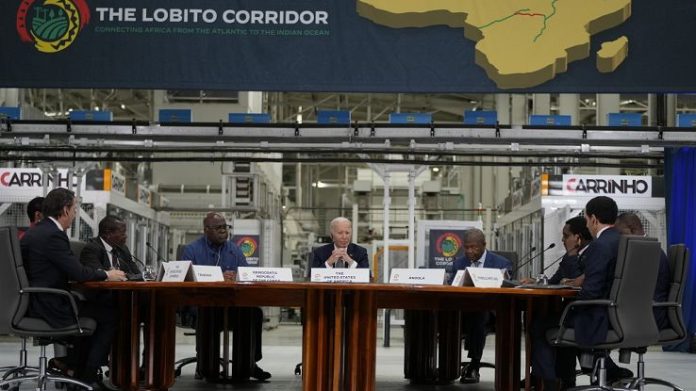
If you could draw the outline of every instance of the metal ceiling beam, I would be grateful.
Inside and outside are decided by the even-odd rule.
[[[584,147],[583,152],[590,152],[590,147],[607,146],[620,148],[642,146],[646,153],[655,148],[696,144],[696,133],[687,128],[631,127],[594,127],[536,128],[527,126],[467,127],[457,124],[436,124],[424,126],[386,124],[357,124],[350,126],[319,126],[315,124],[279,124],[246,126],[223,123],[169,124],[159,124],[112,122],[96,123],[61,121],[17,122],[0,122],[0,142],[6,144],[42,143],[48,138],[68,138],[66,144],[98,145],[106,140],[119,141],[123,145],[135,145],[144,142],[146,146],[167,146],[159,143],[167,142],[188,147],[197,142],[223,146],[225,142],[248,146],[258,143],[257,148],[268,150],[278,147],[284,143],[301,148],[305,145],[313,147],[325,144],[331,147],[371,148],[376,145],[385,147],[398,146],[407,146],[412,149],[432,145],[442,150],[447,150],[475,145],[509,145],[512,150],[525,149],[548,150],[548,146],[567,147]]]

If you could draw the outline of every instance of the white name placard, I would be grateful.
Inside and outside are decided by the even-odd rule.
[[[220,282],[224,281],[222,270],[220,266],[194,265],[192,267],[193,280],[197,282]]]
[[[493,268],[477,268],[467,267],[463,285],[467,285],[482,288],[498,288],[502,286],[504,275],[504,270]]]
[[[237,277],[238,281],[245,282],[293,282],[292,271],[290,268],[271,267],[238,267]]]
[[[445,274],[445,269],[440,268],[436,269],[417,269],[395,268],[391,271],[389,283],[398,284],[434,285],[443,285]]]
[[[170,262],[164,262],[160,265],[160,269],[158,275],[158,280],[165,282],[181,282],[185,281],[187,276],[191,277],[190,275],[191,261],[172,261]]]
[[[451,286],[463,286],[465,279],[466,271],[464,270],[458,270],[452,282]]]
[[[311,282],[334,282],[357,283],[370,283],[370,269],[347,269],[311,268]]]

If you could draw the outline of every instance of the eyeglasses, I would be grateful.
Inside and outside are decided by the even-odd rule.
[[[218,231],[222,231],[231,230],[232,228],[232,226],[227,224],[221,224],[223,225],[210,226],[206,226],[205,228]]]

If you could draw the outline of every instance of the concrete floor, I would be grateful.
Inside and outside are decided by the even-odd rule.
[[[244,384],[210,384],[193,378],[194,366],[185,367],[182,374],[173,387],[175,391],[228,389],[269,391],[274,390],[293,391],[302,389],[301,377],[294,377],[293,372],[296,364],[301,361],[301,326],[294,324],[284,324],[274,329],[264,332],[263,360],[258,363],[264,369],[272,373],[273,377],[266,383],[251,382]],[[457,383],[444,386],[420,386],[411,385],[403,377],[403,339],[400,327],[392,327],[391,347],[387,348],[382,347],[382,340],[380,336],[377,354],[377,390],[383,391],[410,390],[493,390],[493,371],[489,369],[481,369],[481,382],[476,385],[461,385]],[[696,391],[696,355],[663,352],[657,349],[653,349],[645,355],[647,376],[668,379],[680,385],[686,390]],[[9,337],[0,337],[0,366],[12,365],[16,363],[18,355],[17,350],[19,345],[16,339]],[[193,356],[195,349],[193,337],[183,336],[183,330],[179,330],[176,359]],[[492,362],[494,358],[494,337],[489,335],[483,360]],[[29,356],[31,362],[36,362],[38,349],[31,346]],[[587,384],[589,378],[585,376],[578,378],[578,384]],[[650,386],[647,390],[666,390],[664,387]],[[22,390],[32,388],[31,383],[21,387]],[[635,361],[629,367],[635,371]]]

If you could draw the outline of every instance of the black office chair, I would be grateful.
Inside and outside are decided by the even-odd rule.
[[[1,381],[21,376],[25,376],[29,373],[34,372],[38,372],[39,368],[37,367],[32,367],[28,365],[27,357],[27,337],[21,337],[21,342],[19,354],[19,361],[17,366],[8,366],[0,367],[0,371],[2,371],[2,376]],[[8,323],[1,322],[0,325],[0,335],[8,335],[12,333]],[[10,387],[8,387],[3,387],[4,390]]]
[[[603,353],[594,365],[599,384],[574,388],[574,390],[623,390],[629,388],[613,388],[607,385],[606,377],[605,358],[609,351],[615,349],[630,349],[655,344],[658,340],[658,332],[652,309],[652,298],[655,287],[661,249],[658,242],[650,238],[626,236],[621,238],[612,287],[608,299],[580,300],[570,303],[564,310],[557,328],[549,330],[545,336],[553,346],[589,349]],[[605,341],[593,346],[579,346],[576,340],[574,328],[566,327],[565,322],[570,310],[584,306],[603,306],[607,308],[610,329]],[[595,352],[583,353],[583,362],[592,361]]]
[[[197,315],[195,307],[184,307],[177,311],[176,325],[179,327],[185,328],[193,330],[192,332],[184,332],[184,335],[189,336],[195,336],[195,332],[197,320]],[[196,355],[191,357],[184,358],[175,362],[175,377],[179,377],[182,372],[182,368],[187,365],[197,363],[197,359]],[[201,376],[197,373],[195,373],[195,378],[200,380]]]
[[[30,366],[28,364],[27,357],[27,343],[28,337],[21,337],[21,342],[19,356],[19,363],[15,366],[10,366],[0,367],[0,369],[3,373],[2,377],[0,381],[4,381],[8,379],[15,378],[21,376],[25,376],[29,373],[34,372],[38,372],[39,368]],[[11,332],[9,325],[3,322],[0,326],[0,335],[9,335]],[[1,388],[6,390],[10,386],[6,386]]]
[[[90,318],[79,317],[76,303],[71,293],[67,291],[58,289],[35,287],[30,287],[23,264],[15,227],[0,227],[0,307],[6,309],[0,312],[0,324],[8,328],[11,334],[26,338],[32,337],[35,343],[40,346],[39,369],[36,375],[17,376],[0,382],[0,388],[15,387],[24,382],[37,381],[37,390],[43,390],[48,382],[54,382],[58,384],[68,383],[89,390],[93,390],[90,386],[72,378],[49,374],[47,367],[46,346],[55,343],[63,343],[62,338],[77,336],[90,336],[96,328],[96,322]],[[52,327],[42,319],[29,317],[27,313],[30,297],[34,293],[62,295],[70,302],[75,319],[75,323],[67,327],[58,329]]]
[[[513,267],[514,273],[517,274],[518,265],[519,261],[517,252],[511,251],[497,251],[497,250],[493,252],[498,255],[502,256],[507,259],[512,263]],[[487,333],[495,332],[495,315],[491,314],[486,325],[486,329]],[[481,361],[478,366],[480,370],[480,368],[484,368],[495,369],[495,365],[493,363]],[[462,361],[461,364],[461,371],[463,374],[467,367],[472,362],[466,361]],[[511,279],[516,279],[518,276],[510,276]],[[466,316],[465,311],[462,316]]]
[[[198,319],[199,307],[182,307],[177,312],[177,316],[176,323],[177,327],[180,327],[193,330],[190,332],[184,332],[184,336],[196,336],[196,331],[198,324]],[[181,376],[182,368],[190,364],[198,364],[198,360],[197,356],[191,356],[179,360],[175,362],[175,377]],[[205,376],[200,367],[199,370],[195,372],[194,377],[196,379],[203,379]],[[219,358],[220,369],[224,369],[225,362],[224,358]],[[228,364],[232,364],[232,359],[228,360]]]
[[[486,334],[495,333],[495,315],[491,313],[485,327],[486,329]],[[495,369],[495,365],[489,362],[481,361],[478,366],[480,370],[480,368],[484,368]],[[469,361],[462,361],[460,368],[463,374],[467,369],[467,367],[472,363]],[[467,337],[465,334],[463,329],[462,336],[465,341]],[[462,317],[466,317],[468,312],[462,312]],[[466,320],[462,319],[462,324],[464,324]]]
[[[21,344],[19,358],[19,362],[17,366],[10,366],[0,367],[0,369],[3,373],[1,381],[3,381],[21,376],[25,376],[29,373],[34,372],[38,372],[39,368],[29,366],[27,360],[27,337],[21,337]],[[0,334],[10,334],[10,332],[2,330]],[[1,389],[4,389],[10,388],[8,386]]]
[[[667,302],[658,303],[654,303],[654,307],[668,307],[668,313],[669,327],[665,329],[659,330],[658,345],[669,345],[678,343],[684,340],[687,335],[686,329],[684,323],[682,310],[683,296],[689,261],[690,253],[684,244],[671,245],[668,252],[668,258],[670,269],[672,272],[672,279]],[[622,380],[630,389],[643,389],[644,385],[652,384],[663,385],[677,391],[683,391],[684,389],[666,380],[645,377],[645,367],[644,358],[647,348],[644,347],[631,350],[638,354],[637,370],[635,378]]]
[[[198,307],[183,307],[177,310],[176,319],[176,326],[179,327],[191,330],[183,333],[186,336],[195,336],[198,318]],[[197,364],[198,362],[197,356],[192,356],[181,359],[175,362],[175,377],[181,376],[183,367],[192,364]],[[181,259],[185,245],[183,244],[178,244],[176,252],[176,259]],[[193,376],[197,379],[201,379],[204,377],[197,370]],[[224,361],[221,357],[220,362],[221,367],[224,365]]]
[[[70,246],[71,250],[75,257],[79,259],[82,251],[86,245],[86,243],[82,241],[70,240]]]

